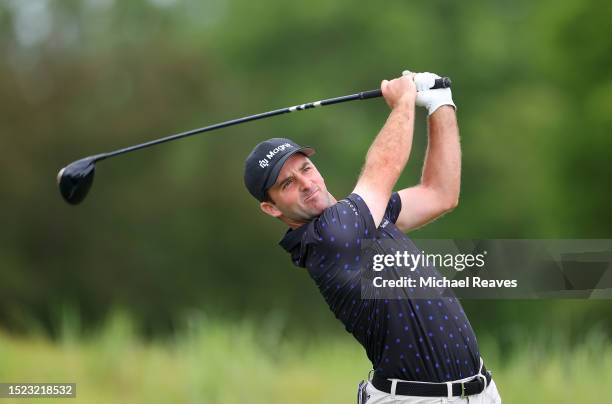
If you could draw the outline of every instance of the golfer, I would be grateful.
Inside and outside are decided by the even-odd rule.
[[[382,93],[391,111],[386,122],[370,146],[362,170],[352,193],[339,201],[327,189],[324,179],[310,159],[315,151],[309,147],[302,147],[288,139],[275,138],[259,143],[246,159],[244,178],[247,189],[259,202],[262,211],[290,227],[279,244],[290,254],[293,264],[306,268],[332,311],[350,333],[362,344],[373,367],[370,377],[359,385],[358,402],[370,404],[387,403],[500,403],[501,399],[491,375],[484,366],[474,332],[459,301],[453,297],[422,299],[408,297],[400,299],[363,298],[361,283],[363,269],[369,257],[363,243],[375,243],[380,251],[389,251],[387,241],[391,240],[405,251],[420,253],[404,233],[423,226],[457,206],[460,186],[460,144],[454,105],[450,88],[429,90],[437,76],[431,73],[412,73],[405,71],[402,77],[381,82]],[[392,192],[410,156],[415,117],[415,104],[428,110],[429,141],[420,184]]]

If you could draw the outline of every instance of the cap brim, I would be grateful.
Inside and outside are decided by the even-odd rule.
[[[281,170],[288,158],[297,153],[301,153],[309,157],[316,153],[314,148],[308,147],[302,147],[292,151],[283,156],[282,158],[277,161],[272,170],[264,185],[264,192],[274,185],[279,175]]]

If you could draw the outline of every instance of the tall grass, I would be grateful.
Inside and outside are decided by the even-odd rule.
[[[77,397],[74,402],[93,403],[354,403],[357,383],[367,374],[369,364],[362,349],[350,336],[326,338],[315,332],[302,338],[287,338],[273,321],[264,326],[249,319],[235,324],[200,317],[191,321],[184,331],[169,340],[148,342],[136,336],[132,323],[126,316],[116,315],[98,332],[84,335],[77,331],[77,322],[62,326],[61,337],[53,341],[43,335],[20,337],[0,332],[0,382],[77,382]],[[582,343],[572,347],[559,336],[541,335],[524,339],[523,349],[509,354],[492,339],[481,338],[481,349],[487,364],[491,369],[505,403],[602,403],[612,399],[612,344],[602,333],[592,332]],[[0,399],[2,403],[23,403],[36,400],[21,400]]]

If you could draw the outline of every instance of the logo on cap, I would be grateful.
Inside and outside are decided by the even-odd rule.
[[[292,145],[288,143],[283,143],[285,144],[280,145],[269,151],[266,155],[267,159],[271,159],[278,153],[285,150],[286,148],[290,148],[293,147]]]
[[[262,159],[264,160],[259,160],[259,164],[261,168],[264,168],[269,166],[269,163],[267,159]]]

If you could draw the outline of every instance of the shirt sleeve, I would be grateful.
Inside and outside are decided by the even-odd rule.
[[[311,233],[307,238],[326,244],[331,243],[346,247],[350,244],[365,238],[372,238],[376,233],[376,228],[370,210],[364,200],[357,194],[353,193],[348,196],[326,210],[314,221],[313,226],[309,229]],[[401,210],[401,199],[398,193],[393,193],[390,198],[383,218],[394,223],[397,219]]]
[[[338,268],[349,269],[360,264],[362,244],[364,240],[374,237],[376,233],[371,215],[365,204],[358,195],[352,194],[326,209],[321,215],[308,224],[302,237],[299,257],[295,259],[296,265],[307,268],[317,283],[322,280],[318,278],[324,274],[329,274],[332,268]]]
[[[373,220],[369,211],[362,208],[366,204],[361,200],[362,207],[356,197],[362,199],[353,194],[348,197],[339,201],[335,204],[324,211],[314,222],[312,228],[314,234],[308,238],[313,238],[323,244],[347,248],[356,241],[374,234]]]
[[[377,233],[373,218],[365,201],[357,194],[353,193],[323,211],[321,215],[305,226],[302,234],[298,233],[301,241],[299,250],[295,250],[292,254],[293,261],[297,266],[306,267],[311,270],[318,271],[327,265],[347,256],[354,257],[355,262],[358,262],[364,240],[375,238]],[[398,194],[394,192],[389,201],[384,216],[384,220],[395,222],[401,210],[401,200]]]
[[[376,230],[372,215],[369,208],[363,199],[357,194],[354,193],[345,198],[352,202],[357,208],[359,215],[361,215],[367,223],[368,228],[370,232],[374,232]],[[383,218],[391,222],[395,223],[397,220],[401,211],[402,206],[401,199],[398,193],[394,192],[389,199]]]
[[[397,192],[394,192],[391,196],[385,211],[384,218],[385,218],[394,223],[396,222],[399,216],[402,207],[401,198]]]

